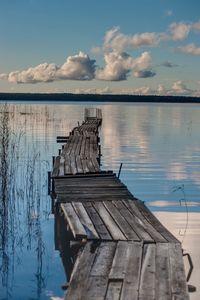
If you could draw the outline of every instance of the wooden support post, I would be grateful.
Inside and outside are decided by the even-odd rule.
[[[52,194],[51,193],[51,173],[52,172],[48,171],[48,195]]]
[[[119,179],[120,176],[123,163],[121,163],[119,169],[117,178],[118,177]]]
[[[52,166],[54,167],[55,160],[55,156],[52,156]]]

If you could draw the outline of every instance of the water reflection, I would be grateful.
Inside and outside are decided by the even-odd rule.
[[[62,258],[66,267],[65,271],[60,263],[59,251],[54,251],[53,228],[54,219],[51,213],[51,202],[47,194],[47,173],[51,168],[52,155],[57,155],[59,145],[56,144],[56,136],[66,136],[77,123],[83,119],[84,107],[94,105],[103,109],[103,120],[101,133],[102,157],[102,167],[106,169],[114,169],[117,173],[121,162],[123,163],[121,178],[135,196],[143,200],[155,211],[169,211],[174,217],[174,225],[177,232],[182,234],[185,227],[186,215],[186,208],[181,191],[174,192],[174,187],[184,186],[185,198],[188,209],[188,224],[184,246],[187,239],[187,234],[191,234],[190,241],[193,246],[191,251],[185,247],[187,251],[197,253],[196,240],[200,235],[198,227],[195,222],[199,222],[199,213],[193,221],[194,212],[200,212],[199,198],[200,190],[200,146],[199,139],[200,117],[200,107],[194,104],[190,105],[166,104],[94,104],[59,103],[55,104],[13,104],[0,106],[0,187],[1,191],[0,210],[0,274],[1,278],[0,287],[2,291],[0,299],[45,299],[62,297],[61,285],[69,278],[74,257],[68,244],[57,245],[57,249],[62,249]],[[195,270],[199,270],[200,264],[196,258],[195,263]],[[184,228],[179,218],[180,212],[184,221]],[[178,235],[181,240],[183,235]]]
[[[16,124],[16,114],[15,107],[4,105],[1,106],[0,121],[0,280],[1,292],[0,299],[26,299],[26,287],[21,288],[23,281],[19,282],[23,277],[25,272],[27,278],[30,269],[32,273],[31,277],[36,289],[30,293],[35,295],[35,299],[41,299],[41,295],[46,285],[47,278],[45,273],[48,266],[46,259],[44,264],[44,258],[47,254],[43,236],[42,222],[49,217],[50,208],[46,190],[47,181],[46,173],[50,163],[46,160],[41,158],[41,154],[34,137],[34,128],[31,133],[31,145],[28,141],[30,136],[27,136],[27,126],[30,126],[26,120],[27,113],[24,114],[24,119],[18,120]],[[17,124],[19,127],[15,130]],[[27,270],[22,269],[28,267]]]

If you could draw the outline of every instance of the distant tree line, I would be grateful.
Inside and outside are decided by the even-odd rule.
[[[164,103],[200,103],[200,97],[175,96],[168,96],[146,95],[118,95],[106,94],[108,95],[100,94],[82,94],[60,93],[0,93],[0,101],[20,101],[24,102],[31,101],[52,101],[54,102],[58,101],[63,102],[67,101],[72,102],[78,101],[87,102],[152,102],[159,103],[163,102]]]

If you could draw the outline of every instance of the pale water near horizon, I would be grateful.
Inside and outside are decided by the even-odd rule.
[[[4,229],[5,240],[4,245],[0,247],[0,299],[52,299],[64,296],[60,286],[67,281],[60,257],[59,252],[54,250],[54,217],[51,213],[51,202],[47,194],[47,171],[51,170],[52,155],[57,155],[60,145],[56,143],[56,136],[65,135],[84,118],[84,108],[93,106],[101,108],[103,113],[103,121],[100,133],[102,154],[102,169],[110,169],[117,172],[122,161],[121,179],[135,196],[143,200],[156,215],[183,243],[183,248],[191,254],[194,264],[194,269],[189,283],[197,286],[197,292],[190,295],[192,299],[200,299],[198,276],[200,272],[200,151],[200,105],[192,104],[150,104],[140,103],[126,104],[122,103],[114,104],[89,103],[25,104],[9,104],[5,108],[3,102],[0,107],[8,117],[6,121],[9,127],[9,142],[11,146],[10,155],[14,158],[8,161],[12,167],[8,188],[9,196],[8,200],[10,210],[7,214],[8,223]]]

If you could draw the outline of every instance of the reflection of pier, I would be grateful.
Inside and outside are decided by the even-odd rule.
[[[179,299],[189,299],[186,288],[186,281],[182,256],[181,244],[154,216],[141,201],[134,197],[112,171],[101,171],[99,166],[100,154],[98,143],[98,128],[101,123],[101,110],[87,109],[85,115],[85,122],[80,126],[74,128],[60,154],[55,161],[52,175],[53,181],[53,193],[55,197],[55,215],[56,248],[60,250],[62,259],[69,282],[69,286],[65,299],[83,299],[87,300],[100,299]]]

